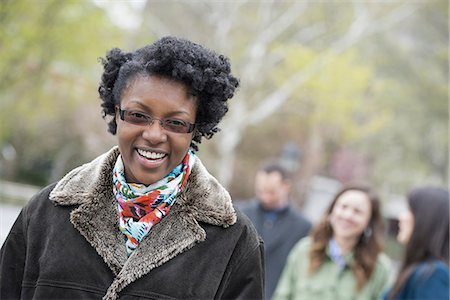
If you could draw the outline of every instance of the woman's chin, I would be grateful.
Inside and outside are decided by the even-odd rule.
[[[406,245],[407,244],[407,240],[404,236],[399,234],[396,238],[399,243],[403,245]]]
[[[159,167],[161,168],[154,168],[150,169],[146,168],[142,168],[139,164],[136,169],[135,167],[132,173],[132,176],[126,176],[127,178],[127,182],[130,183],[134,183],[147,185],[147,186],[155,183],[161,180],[168,172],[164,169],[166,168]]]
[[[142,174],[142,176],[137,177],[138,183],[143,184],[147,186],[155,183],[161,180],[164,176],[164,175],[158,173],[152,174],[151,175],[146,173],[147,174]]]

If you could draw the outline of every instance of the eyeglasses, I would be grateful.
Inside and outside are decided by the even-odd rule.
[[[119,108],[119,113],[121,120],[134,125],[142,126],[151,125],[156,120],[158,120],[162,128],[168,131],[176,133],[190,133],[195,129],[195,124],[189,123],[189,122],[173,118],[166,118],[158,119],[148,115],[141,112],[125,110]]]

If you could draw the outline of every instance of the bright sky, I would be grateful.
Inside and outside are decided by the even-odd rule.
[[[132,30],[138,28],[141,24],[142,18],[139,12],[145,7],[146,0],[134,0],[130,1],[122,0],[93,0],[94,4],[104,9],[113,23],[122,28]]]

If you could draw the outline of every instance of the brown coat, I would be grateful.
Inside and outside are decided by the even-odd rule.
[[[131,256],[127,259],[124,236],[118,229],[117,205],[112,192],[112,170],[118,154],[118,149],[114,147],[111,151],[72,171],[56,184],[44,189],[32,199],[19,216],[1,250],[0,263],[0,298],[99,299],[246,299],[262,299],[264,271],[262,242],[248,219],[234,209],[229,194],[206,170],[198,158],[183,193],[179,195],[169,214],[149,232]]]

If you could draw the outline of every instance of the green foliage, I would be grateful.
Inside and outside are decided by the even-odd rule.
[[[388,34],[375,37],[373,43],[365,43],[361,49],[377,66],[377,79],[374,83],[373,93],[380,109],[387,110],[393,117],[393,122],[381,130],[378,135],[366,137],[359,141],[358,148],[369,156],[372,163],[373,179],[388,193],[403,193],[414,185],[431,184],[446,186],[448,181],[449,130],[448,125],[449,116],[448,99],[448,3],[444,1],[429,1],[420,6],[416,13]]]
[[[117,41],[117,34],[102,10],[89,2],[49,0],[45,1],[3,1],[0,8],[1,21],[0,78],[0,118],[2,122],[0,129],[0,148],[9,143],[16,149],[18,158],[13,167],[3,171],[6,178],[42,184],[54,179],[52,175],[57,164],[62,164],[60,172],[65,172],[67,167],[80,162],[86,155],[83,138],[83,132],[76,132],[77,123],[84,119],[76,113],[84,107],[96,107],[100,116],[98,108],[99,104],[95,82],[99,80],[100,69],[97,58],[101,55]],[[56,178],[62,174],[53,174]]]
[[[325,138],[345,143],[350,143],[364,136],[375,134],[386,124],[389,118],[387,114],[376,112],[376,108],[370,98],[370,88],[375,76],[375,68],[367,63],[362,63],[357,60],[358,52],[354,49],[333,58],[306,82],[297,88],[291,97],[291,100],[287,103],[293,123],[297,122],[296,127],[320,128],[323,133],[329,132],[333,134]],[[320,59],[320,54],[311,50],[298,45],[283,45],[284,57],[284,62],[274,74],[273,80],[282,84],[282,78],[288,77],[293,73],[306,68],[316,60]]]
[[[364,40],[347,51],[333,55],[334,48],[325,49],[324,44],[333,40],[329,36],[309,43],[289,39],[278,41],[272,48],[280,62],[261,88],[279,88],[294,74],[302,70],[307,71],[322,58],[327,58],[326,63],[318,64],[320,68],[294,91],[286,105],[268,119],[247,130],[238,151],[238,164],[236,174],[241,174],[253,166],[253,174],[258,162],[265,158],[279,156],[286,141],[294,141],[303,151],[302,172],[309,176],[317,174],[333,176],[334,155],[343,148],[357,154],[354,161],[358,163],[361,156],[368,171],[363,178],[354,172],[354,180],[370,180],[385,196],[392,193],[403,194],[414,185],[425,184],[435,184],[445,186],[448,181],[448,145],[449,139],[448,114],[448,5],[443,1],[414,3],[414,12],[389,31],[384,31]],[[326,26],[339,36],[344,23],[339,21],[345,14],[341,6],[337,7],[333,14],[334,21],[327,18]],[[249,187],[244,190],[239,188],[242,178],[236,178],[231,187],[248,196],[253,195],[251,180],[247,180]],[[378,5],[381,16],[397,5]],[[254,90],[255,97],[252,104],[261,99],[260,90]],[[311,12],[316,21],[304,20],[298,22],[320,22],[321,18]],[[322,18],[332,15],[326,13],[328,6],[324,5]],[[252,173],[248,172],[246,177],[252,178]]]

